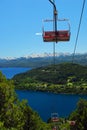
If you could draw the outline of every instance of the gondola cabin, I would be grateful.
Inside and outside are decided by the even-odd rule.
[[[64,30],[60,29],[56,31],[52,31],[52,29],[50,30],[51,29],[45,30],[44,31],[44,27],[43,25],[43,30],[42,35],[44,43],[45,42],[57,42],[55,43],[60,42],[64,41],[63,42],[65,41],[69,41],[70,39],[70,24],[66,21],[68,20],[65,19],[61,20],[58,21],[62,22],[67,22],[67,24],[66,24],[62,25],[64,26],[65,25],[66,28],[66,25],[68,25],[68,28],[67,29],[63,28],[63,29]],[[44,20],[44,22],[53,22],[53,20]]]
[[[54,130],[58,130],[56,126],[55,126],[51,129]]]
[[[43,41],[46,42],[56,42],[65,41],[69,41],[70,39],[70,32],[66,30],[62,31],[64,30],[60,31],[62,30],[58,31],[54,32],[56,31],[47,31],[43,33]]]
[[[52,122],[58,122],[59,121],[58,114],[59,113],[53,113],[52,112],[51,117]]]
[[[69,121],[69,123],[72,127],[73,126],[76,124],[76,121]]]

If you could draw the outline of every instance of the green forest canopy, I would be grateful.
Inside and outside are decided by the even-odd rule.
[[[58,92],[69,93],[87,93],[87,66],[83,66],[78,64],[66,63],[62,63],[62,64],[46,66],[47,67],[41,67],[34,69],[31,70],[21,74],[15,75],[13,78],[15,84],[17,89],[24,89],[35,90],[48,91],[55,92],[60,93]]]
[[[26,100],[22,100],[21,103],[17,98],[17,96],[15,92],[14,85],[12,80],[8,80],[4,77],[0,71],[0,130],[50,130],[51,128],[50,126],[43,122],[38,114],[31,109],[28,105]]]
[[[22,100],[21,103],[17,98],[17,96],[15,92],[14,85],[13,81],[12,80],[8,80],[4,77],[0,71],[0,129],[3,130],[52,130],[54,123],[53,122],[49,120],[48,123],[48,124],[43,122],[37,113],[33,111],[32,110],[28,105],[26,100]],[[60,118],[59,120],[60,121],[56,123],[56,125],[59,129],[59,130],[63,129],[72,130],[87,130],[87,100],[80,99],[80,100],[77,105],[77,107],[75,111],[71,113],[69,117],[67,117],[67,119]],[[69,121],[75,121],[75,125],[70,125]]]

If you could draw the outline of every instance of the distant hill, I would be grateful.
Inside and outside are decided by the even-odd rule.
[[[33,55],[35,56],[24,57],[9,59],[10,58],[0,59],[0,67],[29,67],[34,68],[38,67],[45,66],[53,64],[54,59],[53,58],[52,54],[44,54],[43,56],[41,55],[42,56],[38,55],[37,56]],[[65,54],[61,53],[63,54],[57,54],[56,52],[55,63],[57,64],[65,62],[72,62],[72,54]],[[75,56],[74,63],[78,63],[82,65],[87,65],[87,54],[76,54]]]
[[[52,65],[44,67],[36,68],[38,69],[33,69],[22,74],[19,74],[13,77],[13,79],[17,88],[24,89],[38,90],[45,91],[62,92],[66,93],[70,92],[69,93],[73,92],[71,93],[86,93],[87,91],[87,66],[83,66],[78,64],[66,63],[60,63],[62,64],[54,65],[56,66]]]

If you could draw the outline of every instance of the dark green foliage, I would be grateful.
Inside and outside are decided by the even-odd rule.
[[[49,127],[46,123],[42,122],[42,121],[37,113],[32,111],[32,109],[27,105],[27,101],[24,100],[20,102],[17,98],[16,94],[15,93],[14,88],[13,81],[9,80],[9,82],[2,74],[1,72],[0,74],[0,130],[50,130],[50,125]]]
[[[17,98],[16,94],[15,94],[13,82],[12,80],[7,80],[0,72],[0,130],[51,130],[54,125],[53,123],[49,121],[49,124],[44,123],[40,118],[38,114],[36,112],[32,111],[32,109],[28,106],[27,101],[23,100],[20,102]],[[65,120],[66,119],[60,118],[58,123],[55,124],[57,125],[60,130],[64,129],[71,130],[87,130],[87,101],[82,99],[78,102],[76,110],[72,113],[70,114],[69,118]],[[32,78],[28,77],[26,78],[28,79],[24,78],[26,82],[27,81],[30,80],[28,81],[32,84],[34,80],[36,82],[34,83],[38,83],[36,79],[33,80]],[[71,126],[69,123],[69,121],[74,121],[76,122],[75,126]],[[74,81],[75,79],[75,77],[71,77],[70,76],[69,81]],[[49,86],[49,90],[53,90],[52,86]],[[57,90],[58,86],[55,86],[55,90]],[[61,89],[64,89],[64,86],[61,86]],[[45,71],[48,71],[48,69],[47,67]],[[50,68],[53,72],[52,68],[48,67]],[[43,85],[46,87],[46,84]],[[32,75],[33,77],[33,72]],[[76,68],[76,65],[75,66]],[[21,80],[22,82],[22,79]]]
[[[16,86],[16,88],[25,89],[35,90],[48,91],[56,92],[71,93],[82,93],[86,94],[87,92],[87,68],[86,66],[82,66],[78,64],[66,63],[61,63],[63,64],[54,65],[56,66],[52,65],[46,67],[42,67],[35,69],[33,69],[25,73],[16,75],[13,79]]]
[[[87,100],[81,99],[80,99],[77,105],[77,107],[75,111],[70,115],[69,119],[71,120],[75,120],[76,122],[74,129],[75,130],[87,130]]]
[[[50,83],[59,84],[59,83],[61,84],[65,84],[67,81],[68,77],[75,76],[73,77],[77,77],[72,80],[75,81],[80,81],[81,79],[81,78],[86,81],[87,79],[86,77],[87,73],[87,67],[81,66],[81,65],[66,63],[63,64],[60,64],[55,66],[55,67],[53,66],[43,67],[35,69],[33,69],[26,73],[16,75],[13,79],[17,79],[18,78],[22,80],[24,78],[29,77],[34,79],[35,80],[46,82]]]

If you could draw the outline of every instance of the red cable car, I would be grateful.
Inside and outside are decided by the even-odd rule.
[[[43,29],[43,36],[42,34],[43,38],[43,41],[46,42],[55,42],[68,41],[70,40],[70,26],[68,22],[68,30],[63,29],[65,30],[51,31],[44,31],[44,26]],[[49,22],[50,20],[46,20],[43,22]],[[68,21],[64,19],[65,20],[59,20],[62,21]],[[51,21],[52,21],[53,20],[51,20]]]
[[[57,130],[57,127],[55,125],[52,130]]]
[[[69,123],[72,127],[73,126],[76,124],[76,121],[69,121]]]
[[[58,122],[59,121],[58,114],[59,113],[52,113],[51,116],[51,120],[54,122]]]

